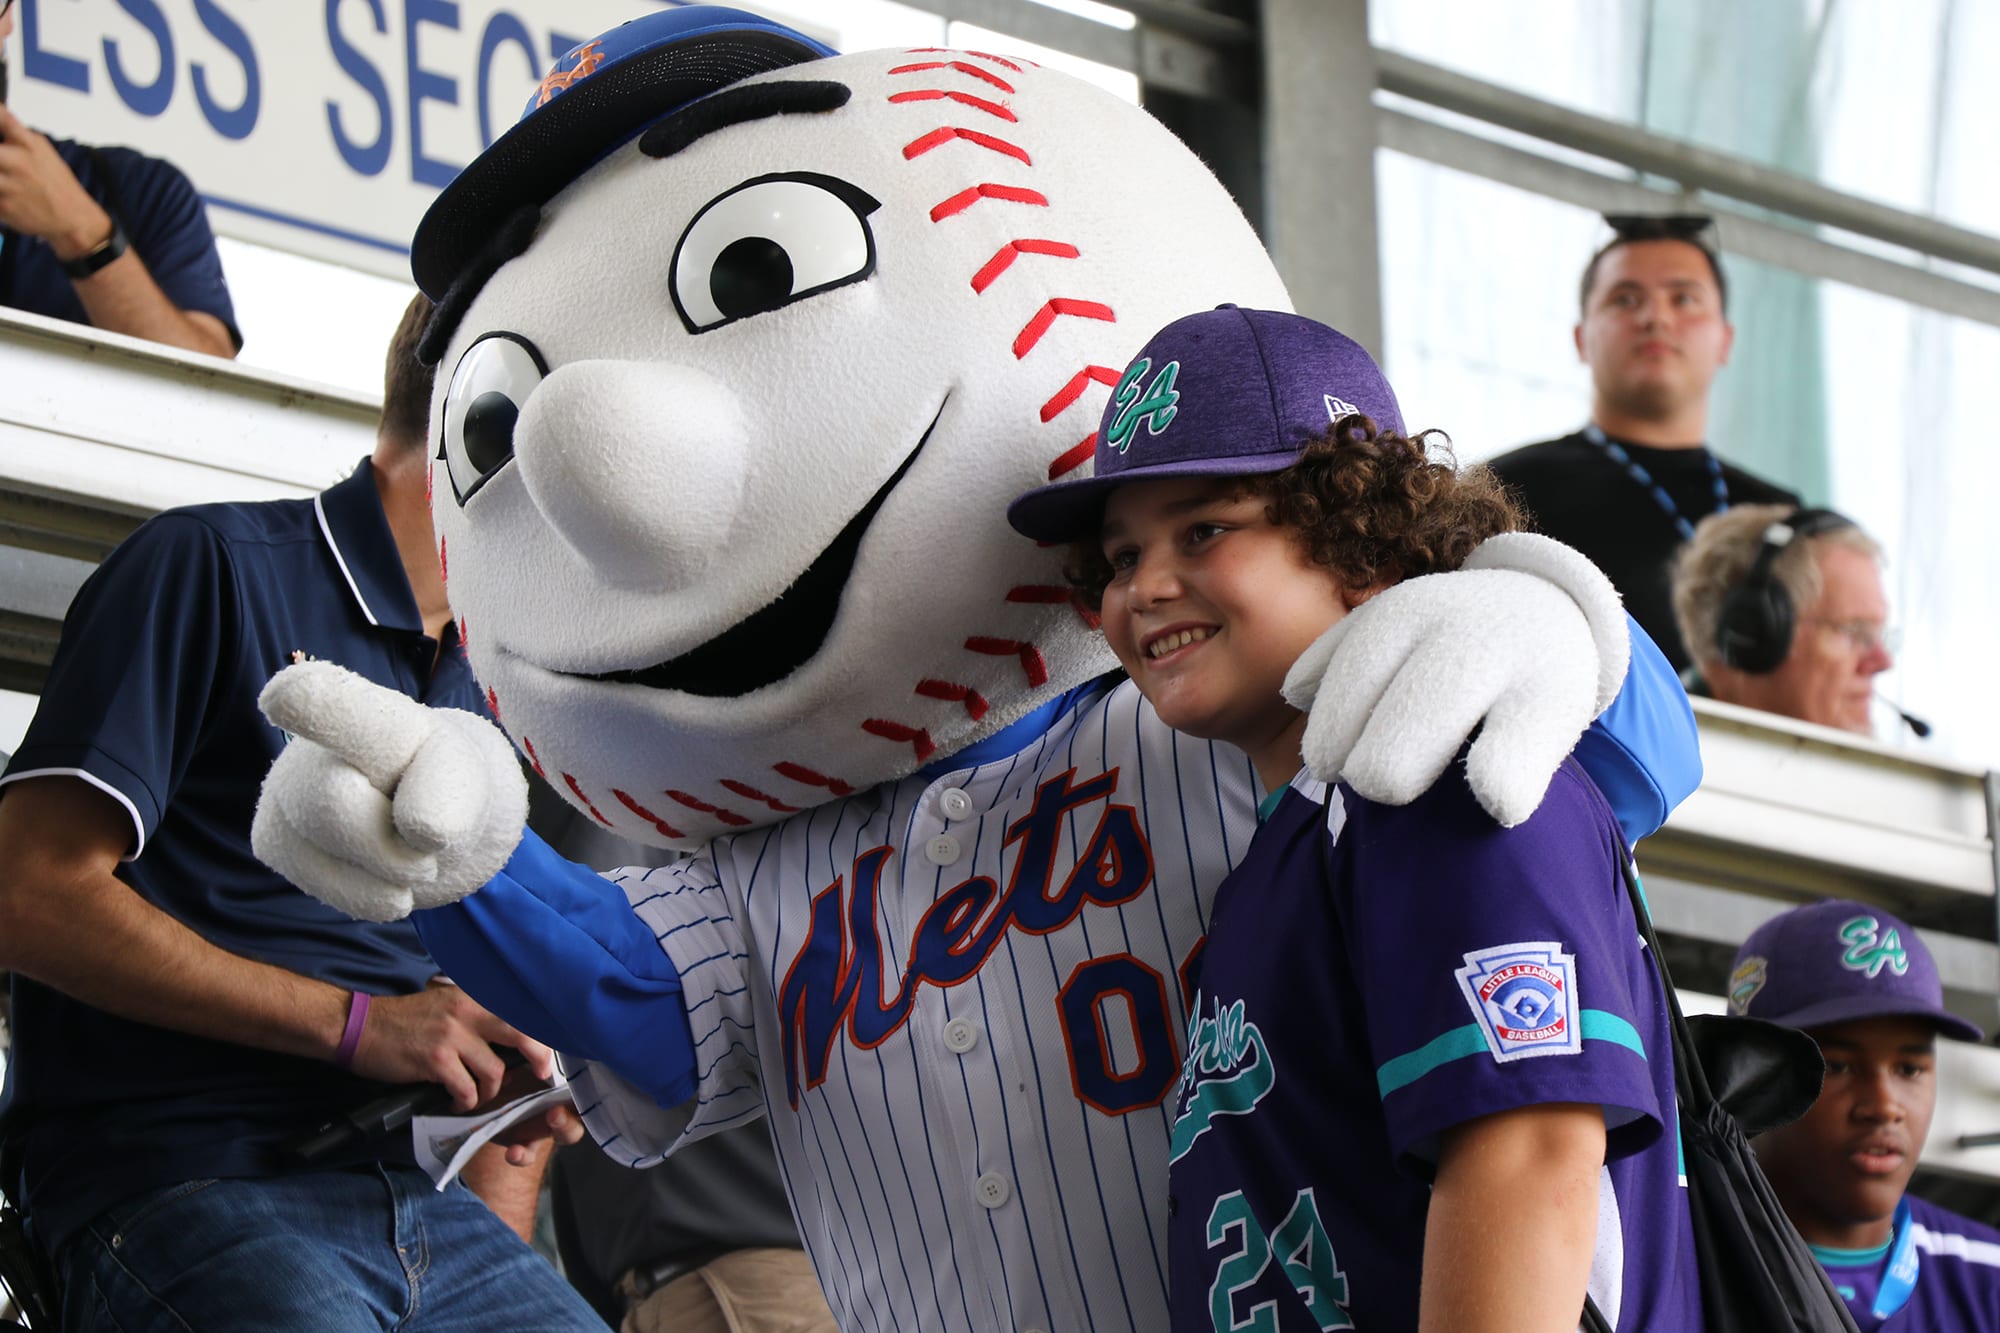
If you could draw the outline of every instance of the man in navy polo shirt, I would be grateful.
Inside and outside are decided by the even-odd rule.
[[[1823,1090],[1811,1110],[1797,1122],[1755,1141],[1760,1161],[1785,1210],[1830,1275],[1862,1331],[1993,1333],[2000,1330],[2000,1233],[1906,1193],[1936,1109],[1936,1036],[1981,1040],[1980,1029],[1944,1008],[1939,973],[1926,946],[1910,926],[1877,907],[1835,899],[1791,910],[1758,927],[1739,950],[1729,986],[1731,1011],[1805,1030],[1820,1043],[1827,1065]]]
[[[120,147],[103,148],[44,136],[19,121],[5,106],[5,60],[0,54],[0,304],[232,359],[242,342],[217,251],[201,201],[185,176],[172,163]],[[14,30],[13,0],[0,0],[0,47]]]
[[[480,700],[449,616],[429,524],[424,443],[431,377],[413,358],[429,303],[416,300],[393,340],[378,446],[350,477],[310,500],[204,505],[166,512],[144,525],[89,578],[71,606],[39,709],[0,786],[0,964],[12,973],[15,1036],[4,1137],[6,1179],[59,1272],[69,1329],[602,1329],[601,1320],[463,1185],[438,1192],[413,1164],[407,1136],[364,1143],[310,1169],[287,1155],[287,1142],[399,1083],[439,1082],[462,1108],[496,1093],[504,1068],[495,1046],[515,1046],[545,1075],[550,1054],[450,986],[429,984],[437,970],[408,924],[359,924],[301,894],[253,857],[249,830],[259,785],[287,738],[260,717],[255,698],[272,673],[292,660],[330,660],[423,702],[477,710]]]

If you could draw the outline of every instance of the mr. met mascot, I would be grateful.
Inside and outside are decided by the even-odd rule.
[[[1009,531],[1009,499],[1088,465],[1099,412],[1125,361],[1165,322],[1222,302],[1286,309],[1287,296],[1251,229],[1211,174],[1157,122],[1085,83],[994,53],[927,50],[835,55],[793,31],[737,11],[682,7],[635,20],[558,61],[521,120],[445,190],[414,238],[415,276],[436,297],[433,516],[452,605],[494,720],[428,710],[321,663],[286,671],[266,692],[267,712],[297,737],[271,772],[255,828],[258,853],[301,886],[360,917],[416,916],[438,962],[493,1010],[560,1049],[587,1126],[611,1154],[640,1165],[725,1125],[768,1114],[804,1242],[842,1326],[864,1330],[1163,1329],[1168,1095],[1213,891],[1251,838],[1259,789],[1242,754],[1165,730],[1114,665],[1060,576],[1064,556]],[[1464,572],[1403,583],[1347,618],[1293,675],[1313,707],[1308,752],[1371,796],[1406,801],[1441,773],[1484,719],[1465,766],[1489,811],[1518,821],[1626,674],[1627,624],[1602,580],[1538,538],[1490,542]],[[1649,671],[1578,747],[1638,833],[1651,830],[1683,787],[1692,725],[1649,651]],[[673,868],[599,878],[521,833],[525,793],[508,739],[557,788],[608,830],[693,851]]]

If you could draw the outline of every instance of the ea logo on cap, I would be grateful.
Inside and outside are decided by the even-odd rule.
[[[1151,357],[1140,357],[1127,369],[1114,390],[1113,399],[1119,410],[1107,432],[1106,444],[1122,455],[1126,452],[1140,425],[1145,424],[1149,434],[1156,436],[1164,431],[1177,414],[1180,395],[1174,385],[1181,367],[1178,360],[1167,361],[1142,394],[1139,383],[1152,367]]]
[[[1880,933],[1880,922],[1876,917],[1864,915],[1851,918],[1840,927],[1838,936],[1848,947],[1841,959],[1842,966],[1852,971],[1863,972],[1872,980],[1879,976],[1885,966],[1898,977],[1908,973],[1908,956],[1900,941],[1898,931],[1892,927],[1885,933]]]

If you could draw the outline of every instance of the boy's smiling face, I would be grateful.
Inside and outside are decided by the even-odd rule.
[[[1332,571],[1312,563],[1292,533],[1271,523],[1262,492],[1242,490],[1240,479],[1189,477],[1132,482],[1111,493],[1102,524],[1102,548],[1113,572],[1102,598],[1102,629],[1121,664],[1167,724],[1184,733],[1234,744],[1248,753],[1267,787],[1275,788],[1296,773],[1304,718],[1280,697],[1284,676],[1307,646],[1348,612],[1350,600]]]

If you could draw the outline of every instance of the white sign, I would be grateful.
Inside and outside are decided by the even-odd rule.
[[[93,143],[129,145],[174,161],[204,197],[217,232],[408,280],[408,239],[434,195],[478,152],[513,125],[547,67],[575,44],[676,0],[54,0],[17,0],[8,101],[23,118],[49,133]],[[825,30],[807,25],[807,33],[833,44]]]

